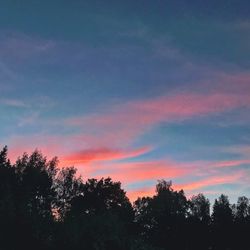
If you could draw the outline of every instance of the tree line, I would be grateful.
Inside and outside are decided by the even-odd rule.
[[[0,249],[5,250],[27,249],[46,250],[133,250],[239,250],[250,249],[248,238],[250,230],[250,203],[248,198],[244,196],[238,198],[237,204],[230,204],[228,197],[222,194],[214,203],[210,212],[210,202],[202,193],[187,199],[183,190],[178,191],[173,190],[171,181],[160,180],[156,186],[156,194],[152,197],[146,197],[138,198],[132,205],[121,186],[121,183],[113,181],[109,178],[83,180],[77,176],[75,167],[58,168],[58,159],[47,160],[38,150],[29,155],[25,153],[12,165],[9,160],[7,147],[4,147],[0,153]]]

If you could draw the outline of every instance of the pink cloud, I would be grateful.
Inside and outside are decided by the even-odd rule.
[[[248,94],[218,93],[210,93],[206,94],[194,93],[179,93],[179,94],[164,96],[151,99],[130,102],[126,104],[113,107],[106,113],[71,118],[66,121],[66,125],[73,126],[85,129],[90,127],[89,134],[96,134],[104,140],[111,141],[115,143],[129,143],[150,129],[163,122],[181,122],[188,119],[193,119],[199,117],[218,114],[242,107],[250,107],[250,100]]]
[[[187,197],[191,197],[191,196],[200,192],[204,193],[205,194],[218,194],[221,192],[219,191],[210,191],[209,189],[205,191],[201,190],[204,188],[208,188],[211,187],[215,185],[230,184],[234,184],[240,181],[243,175],[245,174],[244,171],[240,171],[235,174],[228,175],[214,176],[207,177],[202,179],[198,181],[192,181],[181,184],[176,185],[178,184],[173,183],[173,189],[176,190],[184,190]],[[150,186],[152,187],[147,187],[130,190],[126,193],[131,201],[135,201],[138,197],[148,197],[146,196],[152,197],[156,192],[155,186]]]
[[[164,96],[141,100],[136,100],[123,104],[114,105],[109,107],[108,111],[104,112],[74,117],[61,121],[45,121],[46,128],[50,126],[56,127],[65,126],[78,130],[75,134],[71,135],[52,136],[48,134],[44,135],[40,134],[21,139],[21,137],[11,140],[9,145],[16,145],[21,140],[20,147],[24,145],[40,148],[52,152],[46,148],[59,148],[52,151],[56,155],[65,157],[66,154],[72,154],[78,150],[83,150],[113,149],[130,148],[133,143],[143,135],[161,123],[178,122],[183,122],[188,119],[192,119],[210,115],[217,115],[224,112],[243,107],[250,107],[249,93],[248,89],[250,77],[246,74],[234,75],[230,75],[220,74],[221,83],[211,89],[207,93],[193,92],[193,93],[185,91],[172,93]],[[29,126],[33,122],[37,120],[37,115],[34,113],[29,116],[23,118],[18,124]],[[245,88],[243,93],[238,91],[236,82]],[[44,120],[39,119],[39,124],[43,124]]]
[[[239,166],[245,164],[250,164],[250,159],[243,159],[239,160],[229,160],[218,162],[214,164],[214,167],[232,167]]]
[[[216,185],[226,184],[235,183],[235,182],[240,180],[240,179],[244,174],[244,172],[242,171],[237,171],[239,172],[228,175],[225,175],[208,177],[204,179],[197,181],[187,183],[176,185],[174,185],[174,188],[179,189],[177,190],[182,189],[186,191],[193,191],[198,190],[205,187],[210,187]]]
[[[64,163],[73,164],[81,164],[88,163],[94,161],[107,161],[123,159],[132,158],[142,155],[146,153],[150,150],[149,147],[145,147],[136,150],[130,151],[124,151],[117,149],[104,148],[90,149],[83,150],[64,157],[63,160]]]
[[[117,163],[104,163],[101,165],[91,165],[89,174],[96,175],[94,176],[100,177],[104,176],[107,177],[109,176],[118,181],[120,181],[123,183],[132,183],[140,181],[153,180],[157,180],[163,178],[170,179],[178,177],[185,175],[191,171],[192,171],[192,165],[176,163],[176,162],[168,160],[157,160],[153,161],[148,161]],[[104,172],[101,170],[105,170]]]

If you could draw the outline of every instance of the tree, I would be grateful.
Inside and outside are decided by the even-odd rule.
[[[121,182],[114,182],[109,178],[99,180],[89,179],[83,186],[82,193],[79,194],[72,199],[70,205],[70,209],[66,215],[65,220],[65,224],[67,229],[70,228],[70,232],[66,229],[64,239],[67,238],[70,246],[75,249],[101,249],[105,250],[118,249],[125,250],[130,248],[130,233],[132,233],[133,213],[132,207],[125,193],[121,188]]]
[[[248,244],[248,236],[250,228],[250,203],[248,198],[244,196],[240,196],[242,197],[239,197],[236,205],[235,206],[235,212],[234,217],[235,221],[233,229],[234,233],[234,243],[235,249],[245,249],[245,246],[249,245]]]
[[[185,222],[188,210],[188,203],[183,191],[174,191],[172,188],[172,183],[164,180],[160,180],[156,186],[156,195],[152,198],[145,198],[139,199],[135,202],[136,218],[137,223],[139,223],[140,228],[144,229],[143,235],[145,240],[155,246],[160,247],[164,249],[168,248],[171,249],[181,249],[185,248],[186,243],[185,234]],[[178,240],[178,238],[182,238],[182,241]]]
[[[232,209],[231,205],[227,196],[222,194],[219,198],[215,200],[213,207],[212,219],[213,225],[212,229],[213,231],[213,244],[215,249],[219,249],[221,250],[226,249],[230,249],[232,246],[233,233],[232,229],[233,225],[233,216]]]
[[[67,168],[62,168],[58,173],[54,181],[54,186],[56,193],[56,200],[54,204],[54,213],[56,214],[56,218],[63,221],[67,213],[70,211],[71,207],[72,200],[83,192],[83,184],[82,180],[80,176],[78,178],[76,175],[77,170],[73,167],[65,167]]]
[[[213,222],[214,224],[219,226],[222,225],[231,225],[233,219],[233,215],[231,206],[229,200],[227,196],[222,194],[218,199],[215,199],[215,202],[213,208],[213,212],[212,216]]]
[[[24,153],[22,157],[19,157],[14,166],[15,171],[18,179],[17,218],[17,224],[20,228],[19,237],[20,244],[24,247],[31,247],[42,248],[51,244],[53,225],[53,210],[52,210],[56,195],[53,184],[57,170],[57,159],[55,158],[49,161],[37,149],[30,155]]]
[[[210,204],[209,200],[205,198],[204,194],[199,194],[195,196],[192,196],[189,202],[190,210],[190,212],[188,220],[188,227],[187,234],[189,235],[188,240],[189,238],[189,246],[190,248],[195,250],[195,249],[199,250],[204,249],[208,249],[210,243],[209,240],[209,235],[210,213]]]
[[[208,223],[210,219],[210,203],[208,199],[202,194],[197,194],[199,195],[193,196],[190,200],[190,216],[194,218],[201,222]]]
[[[16,179],[14,168],[11,167],[11,164],[7,156],[8,152],[7,146],[6,145],[0,153],[0,243],[0,249],[8,249],[8,247],[14,247],[15,238],[16,232],[15,221],[16,215],[16,211],[17,189],[18,191],[17,182],[17,177]]]
[[[244,196],[241,196],[240,198],[239,196],[236,207],[236,212],[235,217],[237,221],[241,221],[249,219],[250,215],[250,203],[248,198]]]

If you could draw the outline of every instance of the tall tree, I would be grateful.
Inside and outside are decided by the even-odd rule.
[[[212,226],[213,234],[213,241],[214,249],[218,249],[222,250],[226,249],[230,249],[232,248],[233,230],[232,231],[233,223],[233,216],[232,207],[227,196],[222,194],[219,198],[215,200],[215,202],[213,206],[212,221],[213,222]]]
[[[239,197],[236,205],[235,206],[235,212],[234,217],[235,221],[233,229],[234,233],[234,245],[235,249],[245,249],[245,246],[249,245],[248,240],[248,236],[250,228],[250,202],[248,198],[244,196],[240,196],[242,197]]]
[[[16,231],[15,223],[16,213],[17,189],[18,191],[17,183],[17,179],[15,173],[14,168],[12,168],[9,160],[7,155],[8,151],[6,145],[0,153],[0,249],[7,249],[14,246]]]
[[[53,185],[54,178],[57,172],[57,159],[55,158],[49,161],[42,154],[42,153],[36,150],[31,155],[25,154],[17,160],[14,166],[18,180],[17,214],[18,218],[17,224],[20,226],[20,235],[19,239],[22,243],[24,248],[29,242],[29,247],[43,248],[44,247],[51,244],[53,225],[53,210],[52,210],[56,195]]]
[[[210,239],[209,235],[210,213],[210,203],[208,199],[202,194],[199,194],[195,196],[192,196],[189,202],[190,208],[190,212],[188,220],[188,228],[187,233],[189,236],[188,238],[189,240],[188,245],[189,243],[189,248],[194,249],[200,250],[209,248],[210,243],[209,239]]]

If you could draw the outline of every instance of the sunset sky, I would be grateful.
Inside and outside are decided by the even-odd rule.
[[[0,17],[0,146],[8,145],[10,157],[12,161],[25,151],[29,153],[37,148],[50,158],[58,155],[61,166],[75,166],[84,179],[92,177],[96,178],[109,176],[122,182],[122,186],[133,201],[137,196],[153,194],[156,182],[160,179],[172,180],[176,189],[183,188],[188,196],[202,192],[212,200],[222,193],[228,194],[232,202],[240,195],[250,196],[250,69],[250,2],[246,0],[211,0],[207,1],[193,0],[156,0],[58,1],[23,1],[1,1]]]

